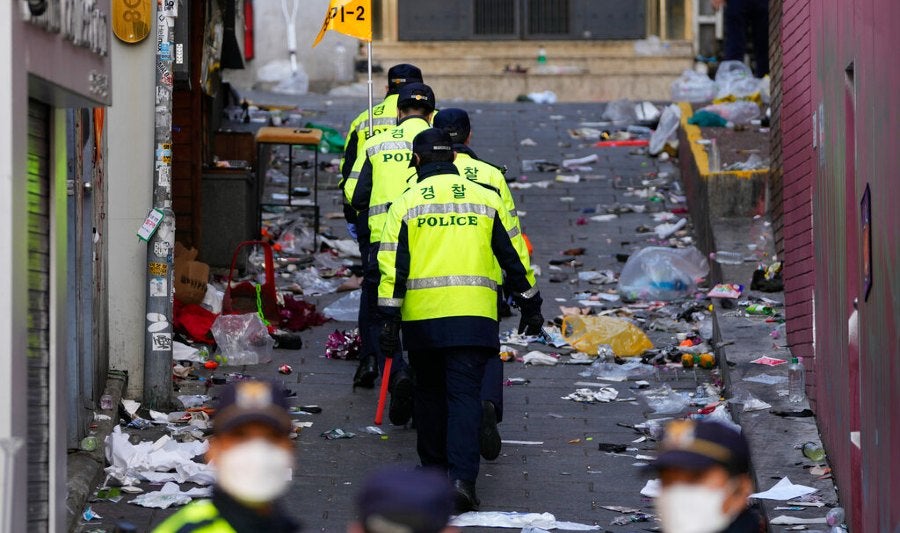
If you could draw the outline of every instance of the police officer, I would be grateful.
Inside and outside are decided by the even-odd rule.
[[[362,288],[361,309],[364,305],[369,316],[366,327],[361,327],[362,356],[370,358],[367,365],[372,365],[371,354],[377,355],[378,368],[383,368],[386,356],[394,357],[389,386],[391,393],[389,420],[396,425],[406,424],[412,414],[412,383],[400,352],[387,354],[379,351],[377,337],[382,325],[375,317],[377,313],[377,290],[379,275],[376,256],[389,204],[406,190],[408,180],[415,172],[409,168],[412,155],[412,141],[416,134],[429,127],[435,104],[434,94],[428,86],[420,83],[412,83],[402,86],[398,94],[398,124],[368,140],[364,145],[365,157],[359,157],[344,189],[345,197],[358,215],[358,229],[360,242],[368,242],[368,255]]]
[[[418,174],[410,189],[392,203],[385,222],[377,258],[382,277],[378,289],[378,305],[385,322],[379,340],[386,354],[400,347],[400,329],[415,375],[415,407],[417,449],[422,465],[446,469],[456,491],[456,509],[461,512],[479,508],[474,484],[479,470],[479,428],[482,417],[480,392],[487,362],[498,355],[497,289],[503,269],[522,312],[519,331],[536,335],[542,327],[541,300],[522,236],[499,197],[461,176],[454,163],[453,144],[447,132],[432,128],[419,133],[413,141],[413,163]]]
[[[434,126],[448,133],[452,141],[456,157],[454,163],[462,177],[479,184],[498,195],[516,227],[521,231],[513,197],[501,168],[479,159],[469,146],[472,135],[470,119],[467,111],[457,108],[445,108],[434,116]],[[497,424],[502,421],[503,405],[503,364],[498,356],[488,361],[482,391],[481,456],[491,461],[499,456],[502,444]],[[500,302],[501,310],[506,303],[501,294]]]
[[[155,533],[185,533],[199,531],[206,533],[253,533],[261,531],[283,533],[299,531],[299,525],[288,517],[275,502],[289,488],[291,469],[294,463],[293,442],[290,438],[292,424],[284,396],[280,389],[267,382],[255,381],[242,381],[223,390],[213,421],[213,431],[206,457],[216,470],[216,479],[212,499],[195,501],[167,519],[155,529]]]
[[[351,123],[346,139],[341,167],[342,178],[341,187],[343,189],[352,172],[359,155],[363,152],[365,142],[371,137],[397,125],[397,101],[399,89],[409,83],[422,83],[422,74],[419,68],[409,64],[399,64],[389,68],[388,75],[387,95],[384,100],[372,108],[373,126],[373,134],[369,135],[369,114],[368,109],[360,113]],[[378,375],[375,361],[374,348],[368,350],[364,348],[354,380],[354,387],[372,388]],[[368,242],[358,239],[356,213],[349,205],[349,200],[344,200],[344,212],[349,234],[358,241],[364,271],[368,257]],[[361,331],[367,328],[370,318],[365,307],[360,305],[359,326]],[[358,172],[352,176],[358,178]]]
[[[407,469],[397,465],[393,465],[379,469],[368,477],[356,498],[358,519],[348,526],[347,533],[459,533],[460,529],[449,525],[453,509],[454,493],[445,475],[436,470],[426,469]]]

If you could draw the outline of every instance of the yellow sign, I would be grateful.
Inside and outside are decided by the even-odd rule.
[[[371,41],[372,37],[371,10],[371,0],[330,0],[330,5],[321,29],[313,43],[313,47],[319,44],[327,30],[333,30],[366,41]]]
[[[136,43],[141,41],[149,35],[153,21],[151,0],[112,0],[112,24],[113,34],[122,41],[128,43]]]

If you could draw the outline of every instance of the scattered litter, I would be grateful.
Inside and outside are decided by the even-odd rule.
[[[502,444],[517,445],[533,445],[540,446],[545,443],[542,441],[533,441],[511,440],[502,440],[501,442]]]
[[[353,330],[336,330],[329,335],[326,341],[325,355],[327,358],[347,360],[358,359],[361,345],[361,341],[358,328]]]
[[[172,341],[172,352],[173,360],[178,361],[182,361],[203,362],[203,358],[198,349],[178,341]]]
[[[639,513],[642,511],[638,508],[635,508],[619,506],[601,506],[601,508],[608,510],[625,514],[630,514]]]
[[[785,376],[779,376],[768,374],[757,374],[759,375],[744,377],[743,381],[753,382],[760,383],[768,385],[773,385],[787,383],[789,379]]]
[[[651,136],[648,145],[648,151],[650,155],[657,155],[662,152],[666,145],[677,143],[677,132],[680,125],[681,115],[681,111],[679,106],[675,104],[671,104],[665,108],[660,118],[658,126]]]
[[[323,309],[322,313],[327,317],[339,321],[354,322],[358,320],[361,298],[361,290],[355,290],[338,299]]]
[[[785,515],[780,515],[769,521],[773,525],[801,525],[822,524],[826,524],[826,517],[814,518],[809,518],[793,517]]]
[[[710,298],[720,298],[735,299],[740,298],[745,286],[739,284],[725,283],[720,283],[715,286],[709,291],[708,296]]]
[[[241,315],[219,315],[212,326],[211,331],[225,359],[226,364],[235,366],[242,365],[264,363],[271,361],[275,341],[269,334],[266,326],[255,312]]]
[[[640,494],[646,497],[653,498],[658,498],[661,492],[661,481],[658,479],[651,479],[646,482],[645,486],[641,489]]]
[[[697,280],[706,276],[709,271],[706,257],[694,247],[679,249],[647,246],[628,258],[620,276],[618,290],[623,296],[633,300],[672,300],[690,295],[695,289]]]
[[[152,508],[166,509],[171,506],[180,506],[191,502],[193,498],[207,498],[212,496],[212,490],[208,487],[196,487],[182,492],[176,483],[168,482],[158,491],[145,493],[138,496],[133,499],[129,503],[145,507]]]
[[[525,146],[536,146],[537,144],[535,141],[530,138],[525,138],[520,141],[520,145]]]
[[[751,494],[750,498],[786,501],[813,493],[818,489],[806,486],[794,484],[786,476],[771,488],[765,491]]]
[[[206,395],[180,395],[176,397],[182,404],[186,409],[200,407],[211,400],[210,396]]]
[[[129,440],[129,435],[121,431],[120,426],[116,426],[105,441],[106,446],[105,450],[107,461],[111,464],[105,470],[108,475],[118,480],[124,485],[134,485],[141,479],[158,483],[170,481],[178,483],[190,482],[202,485],[211,484],[214,480],[214,472],[207,464],[195,462],[193,458],[203,455],[208,449],[207,441],[176,442],[170,436],[165,435],[154,442],[146,441],[133,445]]]
[[[652,343],[642,330],[629,322],[617,318],[601,316],[564,316],[561,328],[563,339],[574,349],[590,354],[596,353],[599,345],[610,345],[615,355],[624,357],[641,356],[645,351],[653,348]]]
[[[598,215],[590,217],[590,220],[597,222],[606,222],[614,220],[618,218],[618,214],[605,214],[603,215]]]
[[[659,225],[654,228],[655,233],[659,239],[667,239],[678,231],[684,228],[687,224],[687,218],[681,218],[675,223],[664,223]]]
[[[566,168],[570,168],[582,166],[597,162],[599,158],[597,154],[591,154],[591,155],[579,158],[570,159],[566,159],[562,161],[562,166]]]
[[[278,373],[284,375],[288,375],[292,374],[293,370],[291,366],[286,364],[285,364],[278,366]]]
[[[634,514],[628,514],[624,516],[615,517],[610,523],[610,525],[617,526],[624,526],[628,525],[632,523],[647,522],[653,519],[655,517],[652,515],[641,513],[636,513]]]
[[[581,176],[576,174],[574,175],[565,175],[559,174],[555,177],[555,181],[563,183],[578,184],[581,180]]]
[[[751,363],[769,366],[776,366],[788,363],[786,360],[764,356],[751,361]]]
[[[92,510],[91,506],[88,506],[82,514],[82,518],[86,521],[90,521],[96,519],[100,519],[103,517]]]
[[[552,356],[548,354],[538,351],[531,351],[523,357],[523,360],[526,365],[530,364],[536,366],[555,366],[558,362],[558,358]]]
[[[380,428],[376,426],[366,426],[365,429],[366,432],[373,435],[385,435],[384,431]]]
[[[622,444],[606,443],[599,443],[598,446],[599,451],[610,453],[615,453],[619,454],[623,453],[627,450],[627,446]],[[625,511],[619,511],[622,512],[627,512]]]
[[[682,75],[671,84],[671,100],[677,102],[683,101],[692,103],[705,102],[713,100],[717,93],[717,87],[714,81],[705,74],[697,72],[692,69],[687,69],[683,71]]]
[[[492,512],[467,512],[456,517],[451,521],[450,525],[458,527],[485,527],[508,528],[520,528],[535,527],[547,530],[552,530],[556,529],[572,531],[587,531],[600,530],[601,526],[596,526],[578,523],[558,521],[555,516],[549,513]]]
[[[660,387],[641,393],[641,397],[654,414],[678,414],[685,410],[690,404],[690,399],[687,394],[672,390],[667,384]]]
[[[576,402],[589,403],[599,402],[606,403],[613,401],[618,397],[618,391],[611,387],[602,387],[598,390],[594,390],[585,388],[578,389],[566,396],[560,398],[564,400],[571,400]]]
[[[328,440],[344,439],[348,439],[352,438],[356,436],[356,434],[351,432],[347,432],[339,428],[337,428],[324,432],[320,435]]]

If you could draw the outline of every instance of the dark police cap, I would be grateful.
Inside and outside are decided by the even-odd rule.
[[[397,64],[390,68],[388,72],[388,85],[391,90],[396,90],[409,83],[421,83],[423,80],[422,71],[417,67],[410,64]]]
[[[660,448],[660,454],[650,467],[655,470],[670,468],[686,470],[703,470],[718,465],[723,467],[733,474],[749,473],[750,459],[749,445],[741,432],[720,422],[708,421],[678,420],[666,426]]]
[[[434,127],[442,129],[449,134],[454,143],[464,143],[468,137],[471,130],[471,126],[469,116],[465,110],[457,108],[446,108],[440,110],[435,116],[433,122]]]
[[[445,474],[430,469],[409,470],[396,466],[380,469],[366,480],[361,491],[356,498],[360,522],[369,533],[390,533],[400,531],[411,533],[437,533],[446,527],[453,510],[453,492]]]
[[[244,424],[254,422],[270,425],[277,430],[288,434],[292,429],[292,422],[288,410],[287,402],[282,390],[271,383],[264,381],[247,380],[238,382],[225,388],[221,393],[213,421],[214,432],[218,434],[226,433]]]
[[[453,150],[453,143],[449,135],[446,131],[436,128],[429,128],[417,134],[413,140],[413,145],[412,152],[417,155],[422,156],[434,154],[448,153],[452,154]],[[409,167],[414,167],[414,159],[410,161]]]
[[[398,108],[402,108],[408,106],[422,107],[427,109],[432,112],[435,107],[435,97],[433,91],[429,86],[422,83],[409,83],[400,88],[398,92]]]

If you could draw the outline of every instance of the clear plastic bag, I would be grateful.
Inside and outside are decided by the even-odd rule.
[[[358,317],[361,299],[361,290],[355,290],[333,302],[333,303],[323,309],[323,314],[327,317],[339,321],[344,321],[351,322],[356,321]]]
[[[710,105],[705,107],[698,111],[705,111],[717,114],[726,120],[736,124],[748,124],[753,120],[760,116],[760,108],[756,103],[748,101],[736,101],[734,102],[728,102]]]
[[[680,249],[659,247],[646,247],[629,258],[620,276],[618,291],[624,298],[635,300],[672,300],[688,296],[695,290],[697,280],[706,276],[709,271],[706,257],[694,247]]]
[[[752,72],[749,66],[740,61],[734,60],[728,60],[720,63],[716,72],[715,82],[720,85],[737,79],[746,78],[753,78]]]
[[[641,399],[654,414],[679,414],[690,406],[690,397],[685,393],[678,392],[673,390],[667,384],[660,387],[647,391],[641,394]]]
[[[725,61],[720,66],[716,75],[716,83],[718,87],[718,91],[716,95],[716,100],[725,100],[732,99],[734,100],[759,99],[760,87],[760,80],[754,78],[750,69],[746,64],[738,61]]]
[[[685,70],[680,77],[671,84],[671,100],[678,102],[683,101],[693,103],[713,101],[717,93],[717,84],[705,74],[699,73],[693,70]]]
[[[681,118],[681,113],[680,109],[677,105],[673,104],[665,108],[660,118],[657,128],[650,137],[649,148],[649,154],[654,155],[659,154],[664,148],[667,143],[677,140],[677,131],[679,127]]]
[[[226,315],[220,315],[213,324],[211,331],[221,353],[225,358],[224,364],[233,366],[264,363],[270,362],[275,341],[269,334],[268,330],[257,314]]]
[[[637,121],[634,103],[627,99],[620,99],[608,103],[601,117],[602,120],[611,122],[618,125],[630,124]]]
[[[640,356],[647,350],[653,348],[653,344],[642,330],[633,324],[621,319],[603,316],[578,316],[570,315],[564,317],[561,330],[564,339],[573,349],[590,354],[596,354],[600,345],[610,345],[615,355],[626,357]]]

